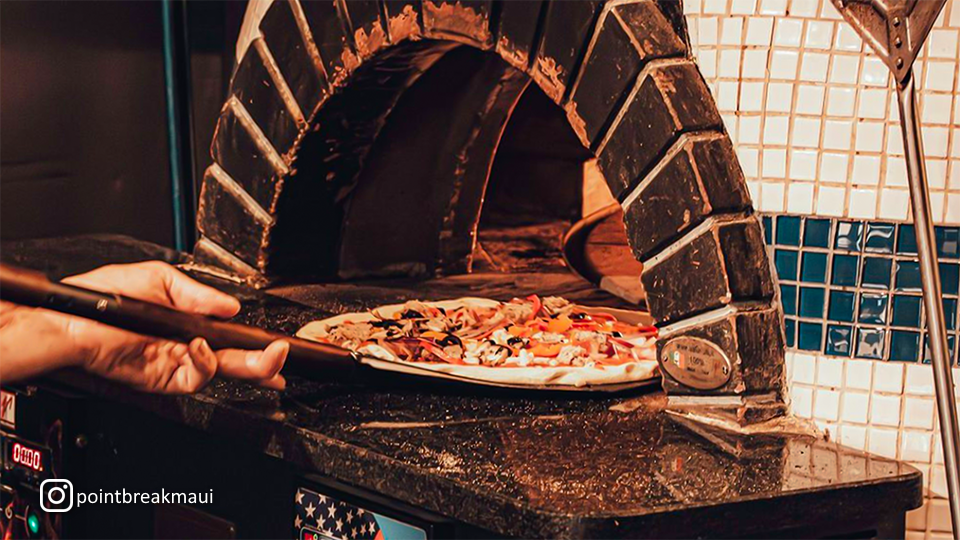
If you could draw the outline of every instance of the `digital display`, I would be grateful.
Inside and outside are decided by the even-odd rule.
[[[26,467],[37,472],[42,472],[44,469],[43,451],[37,449],[31,448],[18,442],[12,442],[9,446],[9,461],[13,463]]]

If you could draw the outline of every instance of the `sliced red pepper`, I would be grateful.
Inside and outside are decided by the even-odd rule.
[[[543,306],[541,299],[535,294],[533,294],[525,298],[533,303],[533,312],[531,316],[531,320],[535,318],[541,310]]]

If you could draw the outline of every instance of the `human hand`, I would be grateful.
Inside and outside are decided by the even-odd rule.
[[[195,392],[203,387],[215,376],[249,380],[267,388],[284,389],[286,380],[279,374],[289,350],[289,344],[283,341],[274,342],[261,351],[229,349],[213,351],[204,339],[198,337],[188,344],[144,336],[81,318],[62,316],[67,318],[67,334],[74,344],[81,364],[87,371],[150,392],[178,394]],[[195,281],[166,263],[153,261],[136,264],[104,266],[87,273],[62,279],[64,283],[122,295],[192,313],[224,318],[235,316],[240,308],[239,302],[229,295]]]

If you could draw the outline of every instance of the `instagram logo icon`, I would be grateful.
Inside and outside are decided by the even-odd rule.
[[[74,489],[71,481],[64,479],[47,479],[42,482],[40,488],[40,506],[45,512],[56,513],[61,513],[69,511],[73,508],[74,500]]]

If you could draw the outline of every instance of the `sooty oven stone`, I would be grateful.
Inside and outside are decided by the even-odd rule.
[[[399,101],[421,77],[455,48],[470,48],[510,66],[485,69],[523,73],[561,108],[584,147],[595,156],[612,193],[624,205],[626,230],[635,256],[646,265],[643,274],[651,311],[663,330],[663,341],[687,333],[703,335],[724,350],[736,373],[724,387],[707,393],[741,399],[771,395],[782,404],[783,370],[782,318],[758,220],[753,213],[743,176],[712,98],[692,58],[678,3],[641,0],[630,2],[441,2],[276,0],[260,22],[260,33],[237,67],[211,150],[215,162],[204,179],[199,225],[203,237],[194,250],[198,261],[226,268],[254,285],[289,276],[339,277],[378,273],[343,254],[350,205],[359,193],[366,158]],[[454,248],[406,252],[411,264],[396,268],[462,271],[463,245],[472,246],[497,137],[481,146],[468,136],[449,155],[474,155],[461,163],[462,177],[433,179],[437,192],[473,199],[468,205],[456,200],[422,205],[422,219],[440,224],[433,233],[439,246],[457,230]],[[457,121],[479,133],[499,133],[520,93],[514,80],[474,90],[473,104],[497,103],[499,114],[479,114],[460,100]],[[674,394],[700,394],[665,375],[665,387]],[[392,182],[416,182],[397,170]],[[383,234],[390,235],[408,225],[401,221]],[[439,99],[433,107],[451,106]]]

